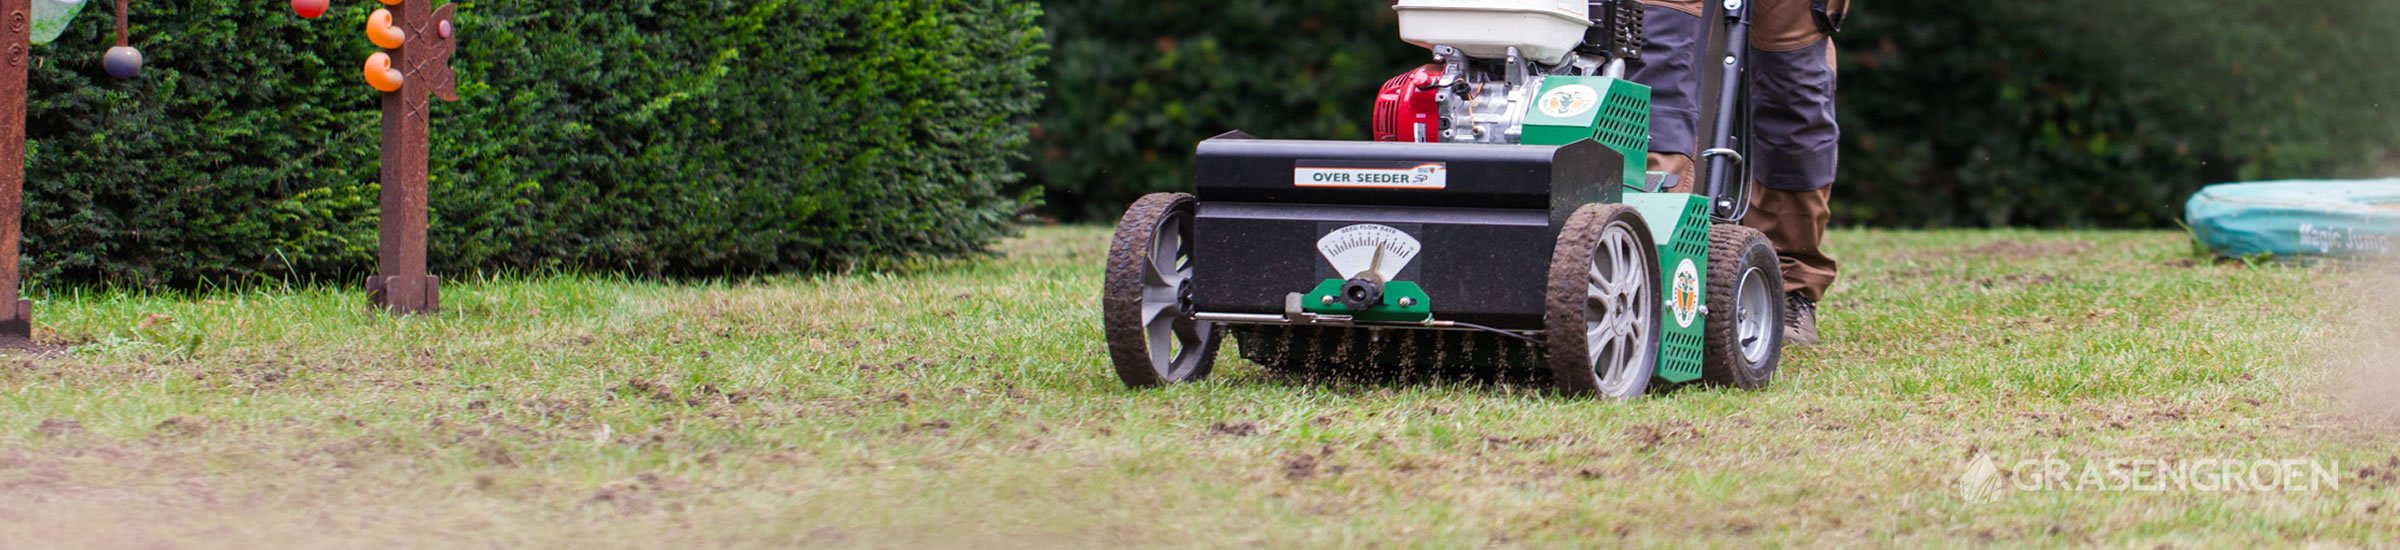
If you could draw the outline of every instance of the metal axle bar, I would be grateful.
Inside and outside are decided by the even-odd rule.
[[[1361,321],[1345,316],[1329,316],[1304,313],[1297,317],[1271,314],[1213,313],[1194,313],[1193,319],[1205,322],[1246,325],[1289,326],[1426,330],[1463,332],[1488,332],[1537,345],[1543,343],[1531,333],[1523,333],[1479,325],[1451,321],[1431,320],[1420,322],[1395,322]]]

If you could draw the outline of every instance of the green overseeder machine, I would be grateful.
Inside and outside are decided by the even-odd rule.
[[[1709,8],[1714,27],[1705,58],[1725,63],[1702,82],[1704,150],[1694,193],[1673,193],[1684,181],[1646,171],[1651,89],[1623,78],[1626,62],[1642,53],[1641,6],[1632,0],[1399,0],[1402,38],[1433,50],[1436,62],[1387,81],[1376,100],[1374,142],[1266,140],[1235,132],[1201,142],[1197,149],[1196,193],[1159,193],[1139,199],[1121,220],[1111,249],[1103,303],[1104,327],[1114,368],[1127,385],[1144,388],[1206,377],[1224,340],[1237,338],[1243,357],[1271,369],[1298,372],[1328,369],[1394,374],[1467,368],[1546,371],[1567,392],[1628,400],[1656,387],[1704,381],[1754,389],[1770,383],[1780,357],[1784,303],[1778,258],[1765,235],[1737,223],[1747,213],[1746,10],[1739,2]]]

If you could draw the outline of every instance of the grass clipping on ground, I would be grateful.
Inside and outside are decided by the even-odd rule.
[[[1759,393],[1690,387],[1623,404],[1563,398],[1536,386],[1322,380],[1270,373],[1226,354],[1209,382],[1155,391],[1125,391],[1112,376],[1097,322],[1105,228],[1042,228],[1006,245],[1004,257],[908,275],[864,275],[680,286],[584,278],[451,282],[441,316],[396,318],[368,313],[352,288],[324,288],[183,297],[103,294],[54,297],[41,303],[42,338],[70,352],[0,358],[0,546],[122,546],[749,545],[872,546],[1425,546],[1975,544],[1999,541],[2111,545],[2380,544],[2394,531],[2399,452],[2388,429],[2394,385],[2391,284],[2373,271],[2196,262],[2173,233],[1835,232],[1845,275],[1821,311],[1826,346],[1791,351],[1775,386]],[[2025,490],[2023,462],[2300,458],[2338,466],[2339,487],[2307,492]],[[2000,465],[1996,493],[1963,492],[1980,456]]]

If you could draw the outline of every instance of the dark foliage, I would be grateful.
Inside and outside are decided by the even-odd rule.
[[[582,2],[468,1],[459,8],[461,102],[434,106],[431,253],[437,272],[568,269],[655,275],[708,275],[820,270],[977,252],[1006,231],[1030,198],[1007,191],[1020,180],[1010,166],[1027,144],[1022,119],[1039,104],[1036,71],[1046,51],[1034,2],[1017,0],[599,0]],[[58,42],[35,51],[45,63],[33,71],[25,251],[30,271],[45,279],[154,286],[271,278],[356,277],[374,265],[379,110],[358,68],[373,48],[358,31],[375,2],[344,2],[320,20],[300,20],[280,1],[135,2],[133,37],[150,58],[142,79],[109,81],[98,64],[108,27],[89,12]]]
[[[2400,4],[2370,0],[2301,3],[2234,0],[2192,2],[2049,0],[1972,3],[1888,0],[1862,3],[1842,37],[1844,162],[1836,199],[1837,223],[1897,226],[2172,226],[2189,192],[2204,184],[2235,179],[2350,176],[2391,169],[2400,123],[2400,73],[2381,68],[2400,55]],[[1201,138],[1237,128],[1271,138],[1364,139],[1374,91],[1383,80],[1427,59],[1423,50],[1400,42],[1387,2],[1054,0],[1048,3],[1050,33],[1058,45],[1048,80],[1053,91],[1034,145],[1032,175],[1045,185],[1049,209],[1060,216],[1109,218],[1141,192],[1188,189],[1190,148]]]
[[[1190,157],[1197,140],[1237,128],[1265,137],[1324,139],[1368,139],[1372,96],[1385,79],[1430,57],[1425,51],[1398,41],[1396,19],[1385,4],[1352,0],[1054,0],[1046,3],[1047,26],[1056,45],[1047,78],[1053,98],[1039,119],[1031,174],[1045,186],[1046,202],[1055,214],[1113,220],[1130,201],[1148,192],[1190,189]]]

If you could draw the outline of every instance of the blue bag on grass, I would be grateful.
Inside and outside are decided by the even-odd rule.
[[[2343,181],[2287,181],[2221,184],[2204,188],[2187,202],[2187,220],[2195,235],[2211,252],[2228,257],[2274,256],[2279,257],[2390,257],[2400,250],[2400,179]]]

